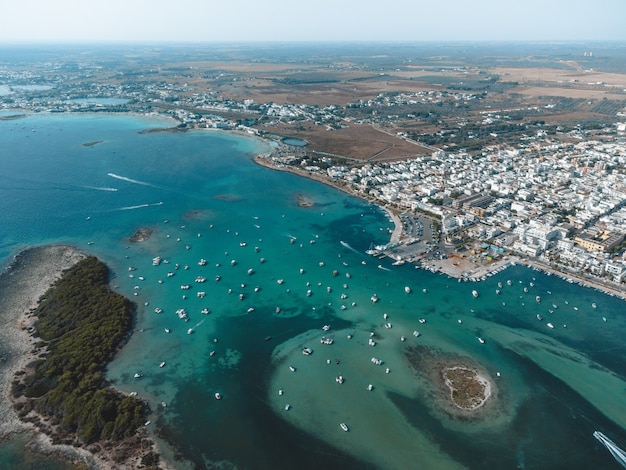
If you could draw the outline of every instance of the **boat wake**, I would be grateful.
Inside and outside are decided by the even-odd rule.
[[[351,246],[346,242],[344,241],[340,241],[340,244],[344,247],[360,255],[362,254],[357,250]]]
[[[157,187],[150,183],[137,180],[123,176],[118,175],[113,173],[107,173],[107,175],[113,178],[132,183],[146,186],[155,187]]]
[[[206,321],[204,319],[202,320],[195,325],[193,327],[194,330],[200,326]]]
[[[626,468],[626,452],[620,448],[612,441],[602,433],[598,431],[593,432],[593,436],[605,446],[609,451],[616,461],[622,465],[622,467]]]
[[[163,204],[162,200],[161,202],[149,204],[144,204],[133,206],[128,206],[119,208],[120,211],[131,210],[148,207],[164,205]]]
[[[104,191],[114,192],[118,191],[118,189],[113,187],[100,187],[84,186],[84,188],[93,190]]]

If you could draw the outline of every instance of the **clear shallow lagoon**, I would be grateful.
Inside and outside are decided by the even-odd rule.
[[[245,468],[310,468],[325,465],[336,468],[615,468],[611,455],[591,435],[599,429],[619,444],[626,444],[625,363],[623,301],[524,267],[513,267],[481,283],[464,283],[405,265],[397,267],[363,254],[370,245],[388,242],[391,224],[382,210],[319,183],[254,165],[250,155],[268,150],[258,141],[217,132],[139,133],[148,127],[164,127],[163,122],[128,116],[88,115],[38,115],[0,123],[0,262],[7,264],[13,254],[28,246],[68,242],[100,257],[114,272],[113,286],[138,303],[137,331],[109,368],[108,378],[124,392],[135,391],[153,406],[152,424],[183,456],[202,468],[220,463]],[[481,365],[494,382],[497,396],[476,420],[456,420],[445,413],[430,382],[410,368],[403,349],[415,344],[431,347],[435,355],[452,354],[468,358]],[[139,228],[151,228],[153,236],[140,244],[127,240]],[[298,207],[302,195],[314,202],[314,207]],[[189,321],[180,320],[175,311],[185,307]],[[333,345],[320,344],[321,336],[334,338]],[[301,355],[305,345],[314,350],[310,356]],[[372,356],[385,361],[380,367],[371,362]],[[340,422],[348,423],[350,432],[341,431]],[[377,345],[367,345],[372,331]],[[384,313],[393,327],[384,328]],[[375,292],[380,300],[375,304],[369,299]],[[4,445],[4,455],[15,455]]]

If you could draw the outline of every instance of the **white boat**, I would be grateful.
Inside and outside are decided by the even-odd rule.
[[[193,328],[189,328],[187,331],[187,335],[188,333],[189,335],[193,333],[194,332]]]
[[[340,384],[343,384],[344,380],[343,376],[340,375],[336,377],[336,382]]]
[[[254,307],[250,307],[247,309],[247,313],[251,313],[254,312],[255,308],[254,310]]]
[[[283,389],[279,389],[278,392],[279,395],[283,395],[284,391],[283,393]]]
[[[348,432],[349,430],[348,426],[344,423],[340,423],[340,426],[343,431]]]
[[[312,354],[313,350],[311,348],[305,347],[302,350],[302,354],[307,356]]]
[[[614,458],[619,463],[624,467],[626,467],[626,452],[620,448],[611,440],[602,433],[598,431],[594,431],[593,436],[606,447]]]
[[[286,404],[284,408],[287,412],[290,408],[290,405],[288,404]]]
[[[426,323],[426,319],[424,318],[419,318],[418,321],[422,324]]]
[[[247,271],[248,276],[249,275],[252,275],[254,272],[255,271],[251,268],[250,267]]]
[[[420,336],[420,333],[416,330],[413,331],[413,336],[416,337]]]
[[[164,328],[164,330],[166,333],[170,333],[172,331],[168,328]]]
[[[134,376],[134,378],[140,378],[143,376],[139,373],[135,373]]]
[[[201,311],[202,314],[206,314],[205,315],[210,313],[209,309],[207,308],[203,308]]]
[[[372,384],[368,384],[368,387],[367,385],[366,390],[371,391],[373,390],[373,386]]]
[[[541,298],[538,294],[535,299],[537,303],[540,303],[541,302]]]
[[[334,343],[334,341],[332,338],[322,337],[320,341],[322,345],[323,344],[330,345]]]
[[[378,300],[377,294],[373,294],[371,297],[371,301],[374,303],[378,302],[379,298]]]
[[[404,289],[407,294],[410,294],[411,292],[411,288],[409,286],[405,286]]]
[[[221,394],[218,392],[215,393],[215,397],[217,400],[221,400],[222,398]]]
[[[166,364],[166,362],[164,361],[160,363],[159,366],[161,368],[163,368]]]
[[[553,329],[554,327],[554,325],[553,324],[549,322],[550,323],[545,324],[550,328]]]
[[[154,266],[158,266],[161,262],[161,258],[162,257],[158,256],[152,259],[152,263]]]
[[[154,310],[154,312],[158,314],[162,313],[162,309],[158,307],[157,306]]]
[[[324,331],[328,331],[330,329],[330,325],[327,324],[323,326],[322,329]]]
[[[295,372],[296,370],[296,368],[292,366],[289,366],[289,368],[291,372]]]
[[[479,295],[478,292],[476,290],[472,290],[472,294],[476,299]]]
[[[482,344],[485,344],[485,340],[481,337],[477,337],[478,341]]]

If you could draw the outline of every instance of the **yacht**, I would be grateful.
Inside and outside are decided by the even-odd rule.
[[[166,364],[166,362],[164,361],[160,363],[159,366],[161,368],[163,368]]]
[[[206,315],[210,313],[209,309],[207,308],[203,308],[201,311],[201,313]]]
[[[222,398],[221,394],[218,392],[215,393],[215,397],[217,400],[221,400]]]
[[[424,318],[419,318],[418,321],[422,324],[426,323],[426,319]]]
[[[336,377],[336,382],[340,384],[343,384],[344,380],[344,378],[340,375]]]
[[[289,366],[289,368],[291,372],[295,372],[296,370],[296,368],[292,366]]]
[[[371,297],[371,301],[374,303],[378,302],[379,298],[378,300],[377,294],[373,294]]]
[[[302,350],[302,354],[307,356],[312,354],[313,350],[307,347],[304,347]]]
[[[192,329],[194,328],[190,328],[187,330],[187,334],[189,335],[192,334],[194,330]]]
[[[368,384],[368,387],[367,385],[366,390],[371,391],[373,390],[373,386],[372,384]]]
[[[405,286],[404,289],[407,294],[410,294],[411,292],[411,288],[409,286]]]
[[[477,337],[478,341],[482,344],[485,344],[485,340],[481,337]]]
[[[340,423],[340,426],[343,431],[348,432],[349,430],[348,426],[344,423]]]
[[[171,332],[170,328],[166,328],[168,327],[164,328],[164,330],[166,333],[170,333]]]
[[[537,303],[540,303],[541,302],[541,298],[538,294],[535,299]]]
[[[476,299],[479,295],[478,292],[476,290],[472,290],[472,294]]]

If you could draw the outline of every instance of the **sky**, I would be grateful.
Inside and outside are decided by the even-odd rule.
[[[626,40],[626,0],[315,0],[311,1],[295,0],[0,0],[0,43],[27,42],[57,42],[146,41],[153,42],[312,41],[547,41]]]

